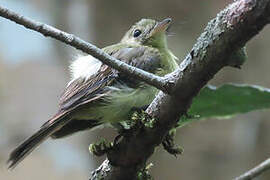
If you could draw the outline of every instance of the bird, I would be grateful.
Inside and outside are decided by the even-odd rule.
[[[10,154],[8,161],[8,168],[13,169],[27,156],[43,142],[49,138],[56,139],[64,137],[83,130],[89,130],[105,124],[115,124],[127,120],[133,108],[141,108],[149,105],[154,98],[158,91],[156,88],[118,71],[104,64],[89,54],[84,56],[80,56],[70,64],[71,79],[64,90],[59,101],[59,108],[56,114],[41,126],[39,130],[16,147]],[[103,48],[103,51],[113,57],[128,64],[159,76],[163,76],[173,71],[178,67],[177,58],[168,47],[166,32],[171,23],[171,18],[167,18],[161,21],[157,21],[152,19],[142,19],[133,25],[125,34],[120,42]]]

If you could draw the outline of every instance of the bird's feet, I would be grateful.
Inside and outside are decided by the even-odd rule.
[[[136,135],[141,129],[145,127],[149,128],[153,128],[155,124],[155,119],[150,116],[141,108],[134,108],[130,117],[130,120],[121,122],[122,123],[118,123],[118,131],[119,135],[114,139],[114,141],[113,145],[115,145],[119,142],[122,137],[128,137],[132,135]]]
[[[142,127],[150,128],[153,128],[154,127],[156,122],[154,118],[152,117],[142,109],[139,109],[135,111],[134,112],[131,117],[131,121],[136,122],[136,125],[139,125],[140,129]]]
[[[113,125],[118,131],[119,135],[116,136],[113,142],[110,142],[104,139],[102,139],[98,142],[96,143],[90,144],[89,149],[90,153],[91,153],[97,156],[101,156],[105,154],[114,148],[120,142],[121,138],[126,137],[133,136],[140,132],[141,129],[142,131],[142,128],[153,128],[155,125],[155,119],[148,115],[143,109],[139,108],[135,109],[134,110],[130,117],[130,120],[121,122],[122,123],[113,124]]]

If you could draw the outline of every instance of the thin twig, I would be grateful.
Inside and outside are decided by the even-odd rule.
[[[38,32],[44,35],[44,36],[48,36],[54,38],[86,53],[90,54],[105,64],[120,71],[129,75],[132,77],[139,79],[167,93],[171,92],[170,91],[170,84],[163,78],[134,67],[123,62],[111,56],[104,52],[99,48],[79,38],[72,34],[67,33],[56,28],[40,22],[35,21],[29,18],[25,17],[6,8],[0,6],[0,16],[22,25],[27,28]]]
[[[270,158],[264,161],[263,162],[252,169],[246,172],[240,176],[235,178],[235,180],[250,180],[258,176],[264,172],[270,169]]]

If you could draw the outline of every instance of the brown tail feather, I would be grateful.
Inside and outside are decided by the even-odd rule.
[[[38,131],[13,150],[10,155],[8,161],[8,168],[11,169],[15,168],[18,163],[20,162],[44,141],[49,138],[52,134],[60,128],[64,126],[65,124],[71,120],[70,118],[66,117],[66,113],[62,113],[55,116],[50,120],[49,120],[47,124],[42,126],[39,131]]]

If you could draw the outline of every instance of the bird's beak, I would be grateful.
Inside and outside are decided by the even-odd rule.
[[[171,18],[167,18],[165,19],[160,22],[158,22],[152,31],[151,36],[160,32],[165,32],[168,28],[171,23],[172,19]]]

